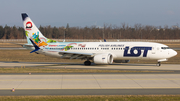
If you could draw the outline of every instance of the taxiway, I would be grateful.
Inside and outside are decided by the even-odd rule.
[[[180,64],[164,64],[160,67],[158,67],[154,64],[123,64],[103,65],[99,65],[85,66],[81,64],[63,63],[48,63],[26,62],[0,62],[0,68],[27,66],[25,67],[28,68],[34,67],[41,68],[60,68],[60,69],[65,67],[69,69],[108,69],[113,70],[111,69],[118,70],[153,70],[156,72],[144,73],[99,73],[54,73],[56,74],[50,73],[35,73],[37,74],[32,73],[31,75],[27,74],[18,74],[12,73],[6,74],[0,73],[0,95],[6,95],[4,96],[13,95],[147,95],[152,94],[150,95],[163,94],[180,94]],[[12,88],[14,88],[16,92],[11,92]],[[162,73],[156,71],[166,71]]]
[[[16,61],[12,62],[5,62],[1,61],[0,64],[0,68],[14,67],[16,68],[27,67],[25,68],[32,67],[39,68],[43,68],[60,69],[65,69],[63,68],[70,69],[95,69],[112,70],[126,70],[131,71],[129,70],[136,71],[163,71],[163,72],[160,73],[165,73],[164,71],[167,71],[165,72],[167,73],[173,73],[180,74],[180,64],[163,64],[159,67],[155,65],[157,64],[132,64],[126,63],[122,64],[118,63],[110,65],[98,65],[84,66],[83,64],[71,63],[55,63],[51,62],[49,63],[45,62],[47,63],[41,62],[20,62]]]
[[[54,95],[52,94],[59,95],[57,94],[64,95],[97,95],[118,95],[118,94],[122,95],[131,94],[135,95],[142,94],[180,94],[180,74],[75,74],[43,75],[5,75],[1,74],[0,77],[0,91],[1,91],[0,95],[31,95],[35,94],[40,95]],[[15,92],[11,92],[12,87],[16,90]],[[63,93],[62,91],[68,91]],[[109,91],[105,93],[104,91]],[[8,93],[6,92],[9,91]]]

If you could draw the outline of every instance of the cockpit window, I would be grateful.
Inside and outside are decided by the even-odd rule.
[[[171,49],[168,47],[161,47],[161,49]]]

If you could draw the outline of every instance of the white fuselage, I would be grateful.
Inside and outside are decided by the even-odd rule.
[[[39,47],[43,50],[41,51],[39,51],[39,53],[50,56],[56,57],[60,57],[63,56],[54,50],[63,51],[74,52],[89,53],[93,53],[94,55],[99,54],[105,53],[109,53],[113,55],[113,60],[130,60],[134,59],[145,60],[153,60],[164,61],[168,58],[170,58],[176,55],[178,53],[172,49],[169,49],[169,47],[163,44],[150,42],[59,42],[59,43],[52,44],[54,43],[47,44],[49,45],[45,47]],[[71,47],[66,49],[64,46],[68,46],[69,45],[73,47]],[[68,55],[64,57],[62,58],[69,58],[72,56],[68,56]],[[28,48],[33,50],[35,48]],[[42,51],[45,50],[47,51]]]

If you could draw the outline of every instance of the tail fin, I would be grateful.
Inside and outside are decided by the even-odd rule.
[[[22,13],[21,15],[22,15],[23,24],[24,26],[25,32],[27,39],[28,44],[32,44],[30,40],[29,39],[29,38],[32,39],[32,40],[38,47],[43,46],[47,46],[49,42],[50,43],[56,42],[56,41],[49,39],[43,36],[43,35],[39,30],[28,16],[26,13]]]

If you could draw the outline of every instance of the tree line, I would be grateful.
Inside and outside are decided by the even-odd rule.
[[[120,25],[122,26],[111,25],[109,24],[104,24],[104,26],[102,27],[93,26],[87,27],[89,26],[83,27],[69,27],[69,25],[68,23],[66,27],[53,27],[49,25],[50,26],[40,26],[39,29],[43,34],[45,36],[48,38],[63,39],[64,39],[64,34],[66,39],[180,39],[180,30],[178,26],[168,27],[169,26],[164,26],[163,28],[160,26],[157,27],[148,25],[145,26],[140,24],[136,24],[132,27],[128,26],[129,25],[124,23]],[[5,25],[7,26],[0,26],[0,39],[24,39],[26,38],[24,28],[22,27],[13,26],[9,26]]]

